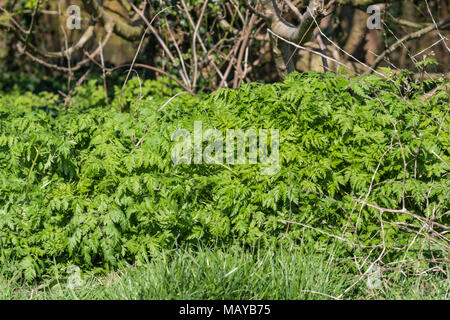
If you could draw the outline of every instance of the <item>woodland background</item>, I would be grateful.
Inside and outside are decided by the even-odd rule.
[[[92,9],[86,10],[87,6],[98,1],[73,1],[37,0],[21,1],[1,0],[2,16],[0,27],[1,32],[0,69],[5,80],[15,78],[17,84],[23,76],[29,86],[61,86],[60,77],[72,78],[71,87],[87,72],[101,73],[100,50],[105,68],[118,68],[113,72],[117,77],[117,70],[126,73],[126,68],[119,67],[135,61],[134,68],[146,78],[154,78],[168,73],[176,78],[191,91],[212,91],[222,87],[239,87],[242,82],[260,81],[273,82],[281,79],[285,74],[278,70],[272,42],[274,38],[267,30],[269,23],[261,15],[265,8],[257,1],[214,0],[204,1],[192,0],[102,1],[103,12],[113,23],[129,27],[118,33],[115,26],[110,35],[105,29],[105,20],[93,20]],[[323,5],[329,5],[329,14],[321,19],[320,30],[313,25],[314,33],[307,36],[308,40],[304,45],[308,50],[291,47],[290,61],[298,71],[324,71],[324,61],[319,52],[330,58],[326,61],[330,71],[336,72],[340,66],[345,65],[345,72],[351,75],[374,72],[379,67],[389,67],[394,70],[407,69],[419,75],[425,70],[428,77],[449,76],[450,60],[448,45],[450,8],[448,0],[407,1],[339,0],[335,1],[317,1]],[[295,0],[277,2],[281,17],[296,26],[300,24],[302,16],[306,16],[307,6],[315,1]],[[81,7],[81,30],[71,30],[66,27],[67,7],[73,4]],[[367,24],[370,14],[366,12],[368,5],[377,5],[381,12],[381,29],[368,29]],[[428,63],[424,66],[419,63],[431,58],[438,64]],[[440,21],[439,32],[434,28],[423,30]],[[18,43],[26,38],[27,45],[24,50]],[[63,51],[71,46],[75,46],[69,55]],[[83,34],[86,38],[81,47],[79,42]],[[66,93],[72,88],[64,88]]]

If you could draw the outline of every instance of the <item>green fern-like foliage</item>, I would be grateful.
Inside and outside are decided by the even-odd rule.
[[[303,75],[293,73],[283,83],[269,84],[248,83],[237,90],[220,90],[212,95],[197,97],[181,94],[164,105],[177,91],[167,80],[143,82],[129,80],[121,102],[129,108],[119,113],[121,87],[117,87],[114,99],[107,107],[102,87],[93,82],[77,89],[67,111],[63,110],[57,96],[47,93],[36,95],[11,92],[0,97],[0,254],[18,262],[25,279],[32,280],[56,265],[66,266],[72,264],[85,268],[111,269],[121,261],[141,263],[163,248],[199,243],[227,243],[262,244],[280,240],[286,228],[285,221],[292,212],[292,224],[288,236],[293,242],[306,237],[318,244],[329,240],[328,235],[303,227],[308,226],[345,239],[349,250],[355,250],[354,244],[372,248],[373,254],[380,253],[382,240],[390,255],[383,256],[386,262],[403,256],[404,251],[394,249],[413,243],[415,234],[404,229],[417,230],[423,225],[413,217],[403,213],[383,212],[383,230],[381,230],[379,210],[359,204],[355,199],[384,208],[402,209],[403,201],[409,212],[448,226],[450,205],[449,153],[450,149],[448,94],[442,90],[424,103],[421,99],[421,87],[405,94],[399,82],[372,77],[348,79],[340,75],[311,73]],[[261,175],[262,164],[174,164],[171,159],[172,133],[179,128],[194,131],[194,121],[202,121],[204,129],[217,128],[225,135],[226,129],[278,129],[280,133],[280,171],[273,175]],[[435,232],[441,232],[441,242],[448,244],[448,234],[435,226]],[[437,241],[435,254],[449,254]],[[413,257],[418,250],[409,250],[408,256]]]

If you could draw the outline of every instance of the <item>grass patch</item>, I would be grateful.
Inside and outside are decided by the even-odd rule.
[[[398,274],[395,282],[393,274],[383,274],[380,287],[376,289],[369,289],[365,277],[342,296],[343,292],[358,280],[358,276],[349,272],[347,260],[334,256],[332,246],[326,253],[308,252],[301,247],[257,249],[250,250],[235,246],[228,248],[221,248],[179,249],[163,252],[147,263],[139,266],[124,265],[115,272],[102,276],[86,273],[81,275],[83,284],[78,288],[70,288],[70,277],[58,275],[31,285],[19,282],[12,276],[7,276],[0,271],[0,299],[168,299],[310,299],[333,299],[338,297],[344,299],[448,299],[450,286],[448,277],[436,274],[414,277],[407,277]]]

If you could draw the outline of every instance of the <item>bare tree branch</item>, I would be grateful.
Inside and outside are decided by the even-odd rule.
[[[377,57],[377,58],[372,65],[371,68],[375,68],[382,62],[386,55],[392,52],[402,45],[403,43],[404,42],[410,40],[419,38],[426,34],[450,23],[450,18],[448,18],[436,23],[436,25],[432,24],[427,27],[420,30],[407,35],[397,41]],[[370,70],[369,69],[364,75],[370,74]]]

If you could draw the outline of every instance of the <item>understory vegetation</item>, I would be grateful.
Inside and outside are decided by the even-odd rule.
[[[237,89],[221,89],[210,95],[194,96],[179,89],[169,80],[145,81],[135,78],[127,82],[124,92],[117,86],[107,101],[102,85],[94,80],[76,88],[69,101],[60,101],[59,96],[46,92],[35,94],[13,90],[0,96],[0,270],[2,298],[69,298],[253,299],[406,298],[448,298],[449,286],[448,275],[450,239],[450,154],[448,82],[435,80],[414,81],[406,74],[389,74],[387,69],[387,81],[375,76],[348,78],[342,74],[290,73],[283,82],[272,84],[248,83]],[[264,164],[174,164],[171,157],[173,146],[172,135],[178,128],[194,132],[194,121],[202,121],[203,130],[214,128],[225,134],[227,129],[279,129],[279,171],[272,175],[261,174]],[[84,275],[85,285],[76,291],[58,285],[67,275],[69,266],[77,266]],[[203,149],[211,143],[204,140]]]

